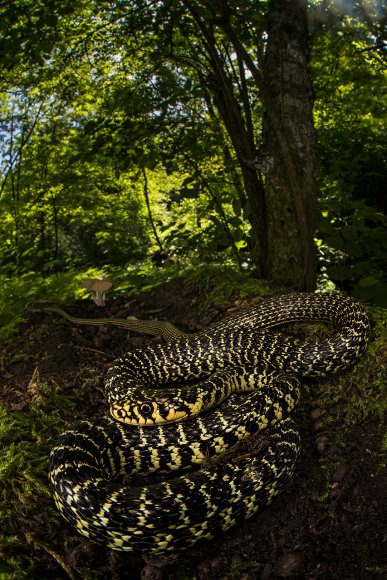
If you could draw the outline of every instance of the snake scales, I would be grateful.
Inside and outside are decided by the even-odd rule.
[[[176,337],[165,344],[152,345],[129,353],[117,360],[109,370],[106,381],[106,396],[110,406],[110,415],[91,421],[82,421],[61,436],[51,454],[49,480],[55,503],[62,514],[81,534],[112,549],[156,554],[190,547],[203,538],[211,538],[250,516],[267,503],[281,490],[293,472],[299,449],[299,437],[289,414],[299,399],[299,377],[323,377],[349,368],[354,365],[366,348],[369,337],[369,322],[361,304],[338,294],[290,294],[265,300],[249,309],[229,317],[198,334]],[[298,320],[305,321],[323,320],[334,326],[336,330],[327,336],[304,340],[287,335],[273,327]],[[143,481],[142,474],[157,474],[156,482]],[[201,413],[208,403],[218,405],[213,411]],[[199,382],[195,387],[185,387],[186,383]],[[174,470],[180,470],[176,478],[170,477]],[[216,395],[208,394],[214,384]],[[187,468],[200,467],[187,474]],[[223,402],[224,394],[233,393]]]

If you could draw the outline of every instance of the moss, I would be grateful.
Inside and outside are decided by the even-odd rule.
[[[359,425],[365,424],[369,417],[379,417],[379,450],[374,450],[379,460],[379,472],[387,463],[387,435],[384,422],[387,406],[387,380],[385,364],[387,352],[387,311],[382,308],[369,308],[368,313],[370,318],[372,330],[370,343],[364,356],[354,368],[341,375],[327,379],[311,386],[309,397],[309,405],[320,407],[323,413],[322,422],[322,428],[319,432],[319,436],[325,436],[330,444],[340,449],[346,447],[348,434]],[[335,456],[323,456],[320,460],[325,482],[324,489],[319,497],[320,501],[326,501],[334,488],[333,477],[339,462]]]
[[[276,289],[266,281],[257,279],[253,277],[250,271],[243,271],[232,265],[216,264],[206,264],[186,272],[185,278],[195,284],[196,289],[200,296],[204,297],[203,304],[205,308],[212,304],[222,303],[231,299],[234,291],[238,291],[238,296],[245,298],[252,295],[266,295],[272,292]]]
[[[333,422],[340,422],[341,426],[347,429],[356,423],[367,418],[370,414],[377,414],[382,420],[385,416],[387,407],[387,378],[385,364],[387,352],[387,310],[380,308],[369,308],[369,315],[372,327],[371,339],[365,355],[351,371],[344,374],[322,382],[316,386],[317,391],[316,404],[322,407]]]
[[[263,567],[256,561],[248,561],[242,563],[234,564],[231,568],[229,574],[230,578],[239,578],[243,572],[253,571],[255,572]]]
[[[36,558],[34,551],[37,537],[50,537],[52,520],[48,517],[42,518],[42,514],[55,514],[48,486],[47,477],[50,449],[54,440],[64,427],[55,399],[48,396],[54,389],[49,386],[36,383],[37,385],[30,413],[12,412],[0,405],[0,549],[0,578],[15,579],[40,577],[35,574]]]

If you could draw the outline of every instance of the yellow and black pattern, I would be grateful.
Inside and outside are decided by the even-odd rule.
[[[166,344],[155,345],[129,353],[117,361],[108,371],[106,385],[107,395],[113,417],[120,421],[143,425],[170,420],[182,420],[198,413],[221,401],[232,392],[248,388],[249,378],[235,377],[227,369],[250,366],[266,369],[279,369],[305,377],[321,377],[344,370],[354,364],[365,348],[369,331],[369,323],[365,313],[358,303],[338,294],[289,294],[266,300],[259,304],[214,325],[204,332],[194,335],[181,337]],[[334,325],[338,329],[335,335],[322,340],[304,341],[273,330],[274,326],[299,320],[304,321],[322,320]],[[201,381],[191,390],[183,387],[190,381]],[[151,388],[174,384],[174,389],[156,390]],[[265,376],[261,372],[261,381],[265,383]],[[223,370],[229,377],[219,374]]]
[[[341,371],[355,364],[368,344],[369,324],[363,308],[356,302],[337,294],[290,294],[264,301],[257,306],[231,317],[196,335],[176,337],[169,343],[140,349],[119,359],[109,371],[106,383],[107,395],[113,417],[100,418],[94,422],[82,422],[63,434],[52,452],[49,479],[55,502],[62,514],[84,536],[118,550],[158,553],[190,547],[203,538],[211,538],[250,516],[274,497],[293,473],[299,447],[298,435],[288,415],[299,399],[299,376],[318,377]],[[337,327],[333,334],[319,340],[301,340],[273,330],[274,326],[297,320],[323,320]],[[138,484],[138,476],[130,485],[127,478],[153,472],[166,475],[157,483]],[[250,391],[232,394],[214,410],[197,415],[210,404],[217,404],[235,388]],[[199,381],[200,388],[184,387],[185,381]],[[169,472],[182,471],[172,480]],[[201,466],[198,470],[186,474],[189,468]],[[127,420],[138,424],[128,426]]]
[[[139,332],[156,336],[160,336],[168,340],[183,336],[185,333],[180,330],[168,321],[155,321],[139,320],[135,318],[128,318],[124,319],[118,318],[81,318],[72,316],[62,309],[56,306],[46,306],[39,308],[35,308],[39,304],[45,304],[47,301],[34,301],[29,304],[36,306],[31,311],[55,312],[66,319],[73,324],[98,326],[109,325],[121,327],[134,332]]]

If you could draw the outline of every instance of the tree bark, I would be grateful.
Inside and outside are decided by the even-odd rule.
[[[270,278],[282,285],[308,291],[314,291],[316,280],[316,257],[313,237],[314,233],[317,191],[316,177],[315,140],[312,109],[313,105],[312,87],[308,71],[308,51],[307,4],[305,0],[270,0],[267,21],[268,42],[264,63],[264,79],[271,95],[271,102],[264,119],[263,130],[263,147],[261,153],[261,168],[265,176],[265,191],[268,226],[268,273]]]

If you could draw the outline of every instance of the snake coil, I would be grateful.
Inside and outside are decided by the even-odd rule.
[[[187,548],[204,538],[212,538],[241,521],[248,518],[280,492],[293,473],[299,449],[299,436],[289,415],[299,399],[299,377],[324,377],[347,369],[355,364],[366,348],[369,337],[369,321],[360,303],[339,294],[298,294],[294,293],[264,300],[251,308],[229,317],[198,334],[177,337],[166,343],[141,348],[118,359],[108,371],[105,389],[111,416],[81,422],[62,434],[51,453],[49,480],[55,502],[62,515],[83,535],[114,550],[133,551],[157,554]],[[273,328],[290,322],[323,320],[335,327],[335,331],[321,338],[302,340]],[[155,482],[143,481],[143,475],[152,473],[157,477]],[[186,388],[186,381],[200,383],[195,388]],[[203,412],[209,405],[216,405],[211,411]]]

